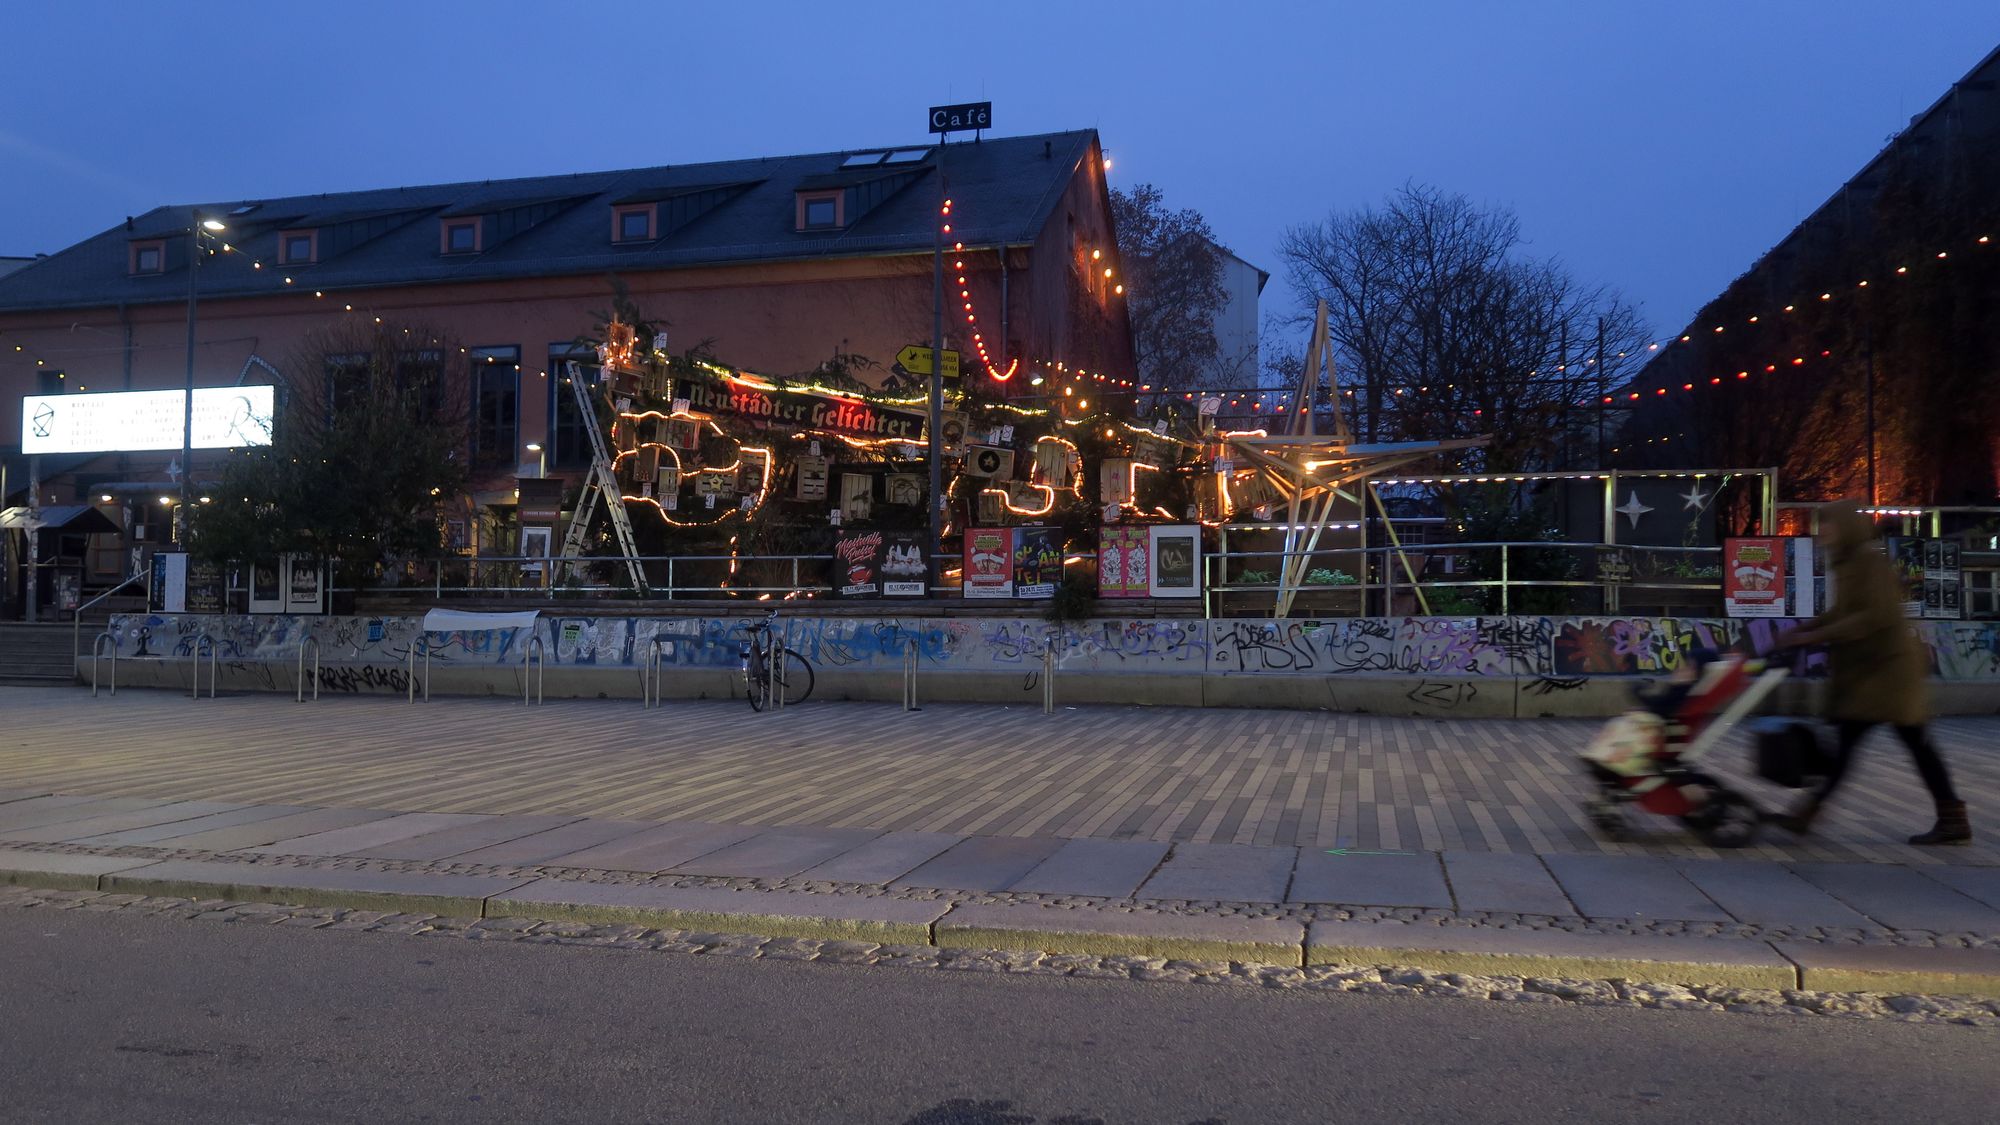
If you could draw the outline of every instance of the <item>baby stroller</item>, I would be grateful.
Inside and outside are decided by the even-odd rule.
[[[1699,761],[1738,723],[1755,710],[1788,674],[1785,669],[1738,654],[1698,653],[1661,692],[1639,696],[1644,706],[1614,718],[1581,755],[1597,790],[1583,806],[1595,827],[1607,840],[1626,840],[1631,826],[1621,806],[1634,803],[1647,812],[1679,818],[1701,841],[1717,848],[1739,848],[1753,842],[1764,815],[1754,802],[1698,768]]]

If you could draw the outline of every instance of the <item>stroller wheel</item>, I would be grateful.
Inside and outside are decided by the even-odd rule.
[[[1584,810],[1599,835],[1609,842],[1624,842],[1630,838],[1630,823],[1613,802],[1599,800],[1593,800],[1584,802]]]
[[[1717,789],[1713,795],[1711,809],[1705,810],[1700,822],[1694,826],[1697,835],[1705,843],[1717,848],[1732,849],[1746,846],[1755,841],[1763,818],[1761,812],[1750,801],[1728,789]]]

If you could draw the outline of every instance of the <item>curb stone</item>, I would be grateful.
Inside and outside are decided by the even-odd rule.
[[[720,889],[574,883],[544,877],[487,900],[487,913],[533,914],[540,917],[587,922],[633,922],[665,928],[702,931],[753,932],[775,938],[872,941],[887,944],[930,944],[933,925],[946,913],[949,903],[847,897],[778,891],[736,891]]]
[[[1723,938],[1600,935],[1550,931],[1484,930],[1461,927],[1390,926],[1349,922],[1314,922],[1306,933],[1305,964],[1398,964],[1423,969],[1477,974],[1603,980],[1625,979],[1671,984],[1773,989],[1798,988],[1797,966],[1765,942]]]

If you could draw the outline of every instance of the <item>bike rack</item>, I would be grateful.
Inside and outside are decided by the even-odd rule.
[[[431,655],[428,634],[423,634],[412,644],[408,656],[407,696],[409,702],[415,703],[418,681],[416,660],[419,647],[422,648],[424,659],[422,682],[424,702],[429,702],[431,697],[430,673],[431,669]]]
[[[110,663],[109,694],[115,697],[116,687],[117,645],[115,637],[110,632],[102,632],[94,639],[92,657],[92,697],[98,697],[98,662],[107,641],[110,645],[108,653]]]
[[[1044,714],[1054,714],[1056,707],[1055,681],[1057,668],[1057,639],[1050,638],[1044,648],[1042,679]]]
[[[302,641],[299,648],[297,686],[295,697],[296,702],[304,702],[305,676],[305,659],[308,649],[312,654],[312,668],[313,700],[318,701],[320,688],[320,647],[317,639],[309,634]]]
[[[209,659],[210,683],[210,699],[216,698],[217,680],[217,647],[211,635],[205,632],[198,635],[190,652],[192,671],[192,687],[191,698],[199,700],[200,656],[205,646]]]
[[[912,638],[905,645],[903,664],[904,681],[903,686],[903,710],[909,712],[921,710],[918,704],[918,677],[920,665],[919,646],[917,640]]]
[[[538,704],[543,702],[543,688],[545,679],[546,657],[546,647],[541,637],[535,636],[530,638],[523,651],[523,705],[530,704],[528,672],[531,662],[535,670],[534,697],[531,703]]]
[[[663,650],[665,645],[671,643],[671,639],[655,635],[651,641],[641,672],[642,708],[649,708],[662,705]]]

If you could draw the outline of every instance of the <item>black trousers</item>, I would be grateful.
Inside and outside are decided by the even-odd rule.
[[[1925,785],[1936,803],[1950,802],[1958,800],[1946,765],[1930,740],[1925,726],[1897,726],[1892,728],[1908,750]],[[1878,724],[1864,721],[1842,720],[1837,723],[1837,746],[1830,772],[1815,795],[1820,802],[1826,800],[1842,781],[1863,737]]]

